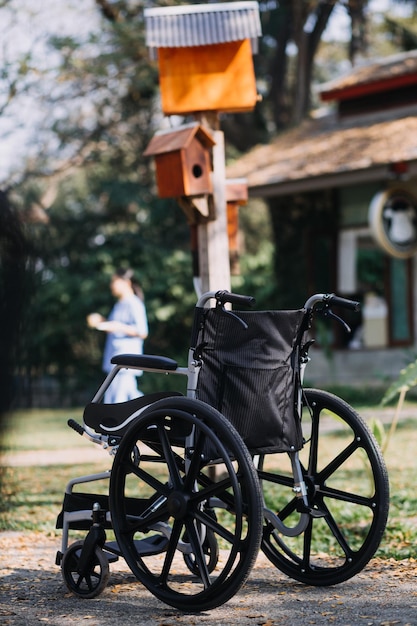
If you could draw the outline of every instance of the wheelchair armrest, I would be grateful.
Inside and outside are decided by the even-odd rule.
[[[174,360],[167,357],[150,355],[121,354],[115,356],[111,359],[111,363],[115,365],[137,368],[162,370],[171,371],[175,371],[178,367],[178,363]]]

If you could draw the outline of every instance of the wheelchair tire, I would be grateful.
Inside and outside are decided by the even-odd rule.
[[[110,482],[110,507],[114,531],[122,554],[135,576],[161,601],[183,611],[203,611],[219,606],[234,596],[246,580],[258,554],[262,530],[263,508],[259,481],[249,452],[237,432],[218,411],[199,401],[182,397],[171,397],[157,402],[147,409],[134,421],[122,440],[114,460]],[[149,557],[141,551],[141,543],[149,532],[159,532],[167,540],[160,555]],[[149,497],[149,506],[139,515],[128,512],[133,497],[142,498]],[[217,562],[217,544],[222,558]],[[207,554],[207,539],[211,545]]]
[[[108,560],[101,548],[96,546],[93,557],[87,571],[80,573],[78,570],[79,561],[84,542],[82,540],[75,542],[68,547],[63,556],[61,567],[63,578],[69,590],[76,595],[86,599],[90,599],[99,596],[107,585],[110,573]]]
[[[279,531],[274,523],[265,520],[261,548],[270,561],[280,570],[292,578],[309,585],[324,586],[340,583],[359,573],[374,555],[380,544],[387,521],[389,505],[389,487],[387,470],[377,442],[363,419],[343,400],[325,391],[310,389],[304,389],[303,430],[308,431],[307,421],[311,421],[311,431],[305,433],[306,442],[303,450],[299,452],[309,503],[309,510],[313,512],[304,531],[293,538]],[[289,527],[296,525],[300,515],[289,472],[277,469],[272,459],[263,456],[258,472],[262,483],[266,507],[275,506],[276,515]]]

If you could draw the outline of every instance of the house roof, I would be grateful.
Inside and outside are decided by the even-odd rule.
[[[394,89],[400,86],[415,84],[417,87],[417,50],[390,56],[384,59],[372,62],[359,66],[344,76],[321,86],[319,90],[322,101],[337,100],[341,100],[355,97],[359,95],[364,95]]]
[[[279,136],[269,144],[256,147],[227,168],[227,178],[246,177],[251,196],[271,196],[354,183],[359,180],[368,181],[392,175],[391,166],[396,163],[407,162],[410,168],[417,173],[417,106],[414,111],[395,118],[375,120],[369,117],[360,124],[338,124],[334,115],[318,120],[308,120],[300,126]]]
[[[341,119],[334,113],[308,120],[296,128],[279,135],[268,144],[256,147],[227,168],[227,177],[246,177],[251,194],[263,197],[290,194],[309,190],[346,185],[383,179],[393,175],[393,164],[406,162],[409,175],[417,175],[417,103],[415,97],[406,105],[389,108],[382,93],[398,93],[397,86],[411,85],[414,80],[417,89],[417,51],[392,56],[354,70],[348,75],[323,86],[320,94],[327,99],[351,99],[381,92],[382,109]]]
[[[250,39],[254,40],[261,35],[261,28],[258,1],[243,1],[190,5],[180,5],[145,9],[144,14],[146,25],[146,45],[151,48],[172,47],[190,47]]]

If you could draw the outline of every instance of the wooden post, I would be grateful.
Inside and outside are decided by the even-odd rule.
[[[227,228],[226,187],[224,137],[223,131],[217,130],[213,132],[213,137],[216,143],[213,147],[213,200],[216,219],[198,224],[198,255],[201,292],[224,289],[231,290],[230,272],[229,251]]]
[[[224,136],[220,129],[219,112],[240,112],[253,110],[258,99],[252,54],[257,47],[257,39],[261,34],[261,25],[258,2],[254,1],[241,1],[192,5],[146,8],[144,12],[146,24],[146,43],[153,52],[157,52],[162,109],[165,115],[182,115],[191,114],[210,130],[215,143],[212,147],[213,170],[212,175],[212,190],[195,193],[186,190],[179,194],[178,201],[184,210],[191,225],[193,241],[196,236],[198,253],[193,256],[193,267],[199,274],[195,281],[196,290],[200,292],[221,290],[230,290],[230,267],[228,233]],[[174,174],[169,170],[166,175],[169,181]]]

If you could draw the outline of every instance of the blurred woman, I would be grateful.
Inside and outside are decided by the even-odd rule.
[[[143,354],[143,343],[148,334],[148,326],[146,310],[142,290],[137,282],[131,269],[119,269],[111,278],[110,289],[117,301],[107,319],[97,313],[92,313],[86,319],[90,327],[107,333],[103,359],[103,370],[107,373],[112,369],[111,358],[118,354]],[[123,402],[142,395],[137,385],[137,377],[143,374],[139,371],[131,369],[121,369],[106,392],[103,400],[107,403]]]

